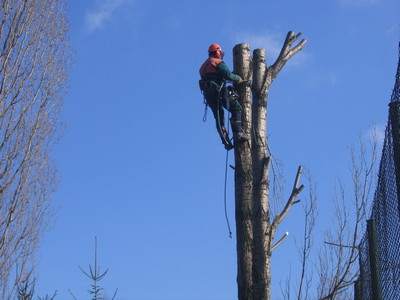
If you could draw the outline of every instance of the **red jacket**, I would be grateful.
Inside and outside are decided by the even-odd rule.
[[[207,74],[211,74],[219,72],[218,71],[217,66],[222,63],[222,60],[217,58],[211,57],[209,57],[202,65],[199,71],[202,78]]]

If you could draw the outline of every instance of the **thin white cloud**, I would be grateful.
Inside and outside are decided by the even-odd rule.
[[[97,30],[102,28],[106,23],[110,21],[117,9],[118,9],[128,2],[128,0],[101,0],[103,1],[98,1],[96,7],[86,13],[86,27],[89,32],[93,32]]]

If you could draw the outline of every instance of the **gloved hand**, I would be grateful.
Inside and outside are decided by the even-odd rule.
[[[237,84],[240,86],[242,86],[251,87],[252,85],[252,80],[245,80],[241,79]]]

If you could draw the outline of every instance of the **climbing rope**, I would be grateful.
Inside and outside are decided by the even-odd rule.
[[[227,148],[226,153],[225,164],[224,191],[224,210],[226,223],[228,231],[229,237],[230,238],[232,239],[232,233],[229,218],[227,211],[227,187],[228,167],[229,151]],[[229,123],[230,113],[228,113],[227,124],[227,133],[229,137],[230,126],[229,128]]]
[[[224,212],[226,223],[226,224],[228,231],[228,235],[231,240],[232,238],[232,232],[229,218],[227,210],[227,187],[228,169],[229,153],[229,149],[226,149],[225,165],[224,184]],[[226,104],[227,108],[228,114],[226,121],[226,125],[225,127],[227,131],[227,138],[229,139],[230,134],[230,130],[229,121],[231,117],[230,108],[229,106],[230,104],[228,100]],[[219,117],[219,108],[218,110],[218,119]],[[220,125],[220,121],[218,120],[218,121]]]
[[[204,97],[204,101],[205,107],[203,117],[203,122],[206,122],[207,120],[208,104],[205,99]]]
[[[226,150],[225,170],[224,189],[224,208],[225,218],[227,226],[229,237],[230,238],[232,238],[232,233],[229,218],[227,211],[227,172],[228,164],[229,152],[230,151]]]

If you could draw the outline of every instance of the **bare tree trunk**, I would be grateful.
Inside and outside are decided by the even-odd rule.
[[[265,54],[265,49],[256,49],[253,54],[253,135],[252,150],[253,172],[253,226],[254,238],[253,271],[254,298],[262,300],[266,299],[270,299],[270,283],[271,279],[270,268],[270,255],[269,251],[270,237],[268,228],[269,224],[269,200],[268,177],[268,168],[270,160],[269,153],[267,153],[266,112],[266,101],[262,89],[266,73]]]
[[[252,289],[252,247],[253,243],[252,210],[253,180],[251,150],[251,141],[235,145],[235,204],[236,226],[237,248],[237,259],[238,273],[237,277],[238,289],[238,296],[239,300],[253,300]],[[251,58],[249,44],[238,44],[233,48],[234,68],[234,72],[239,75],[244,79],[250,79],[251,75]],[[246,86],[240,86],[239,91],[240,98],[239,100],[243,110],[242,117],[243,129],[249,137],[252,129],[252,98],[251,89]]]
[[[266,99],[271,83],[288,61],[292,57],[304,47],[306,41],[302,40],[294,45],[300,35],[290,31],[286,37],[284,44],[278,58],[270,68],[265,64],[265,49],[257,49],[254,53],[254,62],[251,57],[249,44],[239,44],[235,46],[233,51],[234,61],[234,72],[239,75],[245,80],[250,80],[254,75],[254,83],[252,88],[243,85],[239,87],[240,103],[243,109],[242,121],[245,134],[252,137],[248,142],[235,144],[235,194],[236,216],[237,252],[238,275],[237,279],[239,300],[269,300],[271,296],[271,279],[270,260],[273,248],[272,241],[277,228],[287,215],[303,188],[299,184],[301,172],[301,166],[298,170],[291,195],[280,213],[276,214],[270,223],[269,207],[268,170],[270,159],[270,155],[267,151],[266,112]]]

